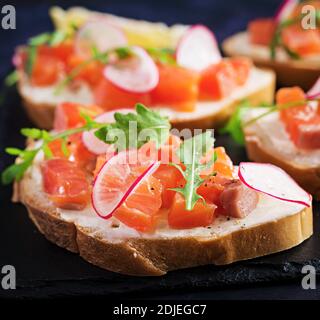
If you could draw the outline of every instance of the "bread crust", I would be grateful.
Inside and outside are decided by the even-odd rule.
[[[180,130],[185,128],[196,129],[202,129],[217,128],[221,126],[226,122],[242,99],[238,99],[231,102],[232,103],[226,104],[218,113],[213,110],[212,114],[199,116],[191,120],[187,119],[170,119],[172,126]],[[23,90],[21,90],[22,83],[20,83],[18,87],[19,92],[22,97],[23,105],[28,115],[37,127],[49,130],[53,127],[55,105],[47,103],[36,103],[27,96],[23,94]],[[253,106],[263,102],[267,103],[271,103],[273,102],[275,86],[275,74],[270,70],[263,70],[269,73],[271,81],[265,86],[245,97]]]
[[[312,208],[306,208],[296,214],[288,216],[249,228],[245,228],[224,236],[203,238],[197,237],[155,238],[131,238],[118,242],[111,242],[101,238],[97,235],[93,236],[90,230],[61,219],[57,211],[43,193],[30,188],[32,180],[27,174],[16,186],[16,193],[15,198],[22,202],[27,208],[30,217],[38,229],[50,241],[73,252],[77,252],[83,258],[93,264],[102,268],[119,273],[137,276],[161,276],[172,270],[210,264],[221,265],[229,264],[238,261],[266,255],[288,249],[299,244],[311,236],[313,232],[312,219]]]
[[[294,178],[301,187],[310,193],[318,200],[320,200],[320,167],[306,167],[297,165],[293,162],[287,161],[267,151],[262,145],[258,138],[254,134],[250,134],[246,133],[245,135],[247,155],[250,160],[257,162],[271,163],[284,169],[288,174]]]
[[[319,76],[320,72],[320,63],[316,63],[288,60],[290,61],[273,61],[269,59],[262,59],[255,56],[249,56],[254,62],[256,66],[263,68],[267,68],[271,69],[275,71],[278,85],[283,86],[299,86],[306,90],[310,89],[313,84],[315,83]],[[234,35],[226,39],[222,43],[222,47],[225,54],[230,57],[237,56],[241,55],[237,49],[237,47],[235,44],[236,38],[244,34],[242,32]]]

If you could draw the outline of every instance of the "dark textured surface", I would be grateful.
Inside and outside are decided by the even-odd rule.
[[[151,297],[180,298],[189,299],[202,298],[206,299],[211,298],[270,298],[306,298],[319,299],[319,291],[303,291],[299,285],[302,265],[312,263],[320,273],[320,244],[319,205],[315,205],[314,216],[315,227],[313,237],[301,245],[285,252],[224,267],[209,266],[172,272],[161,278],[137,278],[119,275],[99,269],[84,261],[75,254],[70,253],[48,242],[36,229],[28,218],[24,206],[10,203],[11,187],[1,187],[0,242],[0,265],[11,264],[15,266],[17,271],[17,290],[11,292],[0,290],[0,296],[29,297],[46,297],[90,295],[101,295],[142,298]],[[266,16],[271,14],[276,1],[229,1],[227,5],[221,1],[194,1],[171,1],[169,6],[165,1],[152,2],[142,1],[118,1],[111,5],[111,1],[90,1],[92,8],[107,10],[118,14],[153,20],[162,20],[170,23],[175,22],[193,23],[202,22],[214,27],[220,39],[245,26],[247,20],[257,15]],[[46,13],[49,2],[43,1],[25,1],[17,7],[18,21],[18,29],[11,34],[1,32],[1,43],[7,43],[0,50],[1,65],[0,72],[2,76],[7,72],[10,53],[14,44],[22,43],[28,36],[50,28]],[[0,150],[9,145],[23,146],[24,140],[19,134],[19,128],[31,125],[20,106],[20,99],[13,88],[4,92],[6,96],[0,110]],[[224,144],[235,163],[246,160],[244,149],[233,144],[228,137],[217,137],[217,144]],[[0,169],[10,163],[10,157],[1,154]],[[84,1],[67,1],[71,5],[89,3]],[[32,10],[26,4],[34,3]]]

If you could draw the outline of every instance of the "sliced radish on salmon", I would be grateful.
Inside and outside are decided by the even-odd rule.
[[[282,169],[271,164],[243,162],[239,164],[239,169],[238,174],[241,181],[250,188],[284,201],[300,204],[310,207],[312,199],[311,195],[304,190]]]
[[[127,39],[123,31],[119,28],[110,23],[104,19],[101,18],[96,20],[87,22],[84,26],[81,27],[77,33],[75,40],[75,47],[76,53],[82,56],[87,57],[92,56],[93,49],[97,49],[99,52],[103,52],[117,48],[127,46]]]
[[[177,48],[176,55],[176,59],[178,64],[183,67],[192,69],[198,71],[200,71],[206,68],[212,64],[218,63],[222,59],[215,36],[208,28],[202,25],[197,25],[190,27],[180,41]]]
[[[320,97],[320,76],[318,79],[312,87],[307,93],[307,95],[306,93],[308,99],[315,99]]]
[[[121,60],[116,63],[107,65],[104,70],[104,76],[115,85],[124,90],[135,93],[145,93],[150,91],[156,87],[159,81],[159,72],[157,67],[155,63],[148,53],[143,49],[139,47],[132,47],[130,51],[134,54],[125,60]]]
[[[293,13],[295,8],[299,3],[299,1],[297,0],[285,0],[280,6],[276,13],[274,17],[275,21],[278,23],[290,17],[292,13]]]
[[[87,131],[82,133],[82,139],[84,144],[89,151],[95,154],[100,155],[98,154],[108,153],[112,151],[112,149],[114,153],[114,146],[109,144],[104,143],[104,142],[97,138],[94,134],[95,130],[90,130],[92,131]],[[99,123],[110,123],[114,122],[114,115],[116,112],[123,113],[129,113],[134,111],[130,109],[118,109],[120,110],[116,110],[104,113],[95,118],[95,121]]]
[[[41,165],[41,170],[43,178],[43,188],[52,202],[59,208],[76,210],[80,210],[86,207],[90,199],[90,188],[84,171],[78,167],[75,163],[65,159],[54,158],[44,161]]]
[[[113,157],[103,165],[94,182],[92,194],[92,202],[94,209],[99,216],[105,219],[110,218],[113,214],[139,186],[147,178],[159,167],[160,163],[157,161],[148,161],[143,163],[139,162],[139,155],[136,150],[132,150],[128,151],[122,151]]]

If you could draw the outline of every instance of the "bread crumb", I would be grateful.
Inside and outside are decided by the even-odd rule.
[[[133,254],[134,259],[135,258],[137,258],[137,253],[135,251]]]

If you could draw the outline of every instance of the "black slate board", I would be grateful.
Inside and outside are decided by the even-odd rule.
[[[222,288],[263,283],[278,283],[282,281],[296,281],[301,278],[301,269],[304,264],[313,264],[320,274],[320,211],[319,204],[314,203],[314,236],[297,247],[287,251],[265,257],[221,267],[209,266],[195,268],[171,272],[163,277],[155,278],[138,278],[120,275],[100,269],[84,261],[80,257],[50,243],[38,232],[27,216],[26,209],[22,205],[10,203],[11,187],[1,187],[0,240],[0,267],[6,264],[15,265],[17,272],[17,290],[11,292],[0,290],[0,296],[33,297],[53,296],[104,295],[115,297],[119,294],[129,296],[136,296],[140,294],[147,297],[149,292],[156,292],[178,290],[187,291],[206,288]],[[32,126],[21,107],[21,102],[15,89],[6,89],[5,106],[0,111],[0,149],[3,150],[5,146],[23,146],[24,140],[19,134],[19,128]],[[217,136],[216,145],[224,145],[235,163],[247,160],[244,149],[236,145],[226,136]],[[0,169],[10,163],[10,158],[6,155],[1,156]]]

